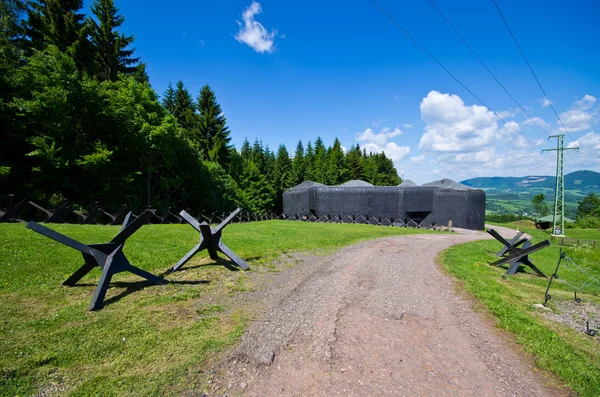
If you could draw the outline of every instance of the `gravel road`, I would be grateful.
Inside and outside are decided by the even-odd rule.
[[[327,257],[314,258],[280,274],[274,287],[260,295],[262,314],[247,330],[237,348],[217,371],[218,390],[211,390],[215,395],[286,396],[434,396],[556,396],[566,393],[549,385],[549,380],[533,366],[532,359],[521,353],[508,336],[497,330],[485,316],[473,310],[471,303],[454,291],[453,280],[438,269],[435,259],[439,252],[452,245],[489,237],[484,233],[466,233],[399,236],[356,244]],[[499,232],[510,239],[516,233],[507,229]]]

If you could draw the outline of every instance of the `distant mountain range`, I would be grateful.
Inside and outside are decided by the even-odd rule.
[[[474,178],[462,181],[461,183],[471,187],[485,190],[510,191],[538,190],[555,189],[556,181],[556,176],[527,176],[523,177],[484,177]],[[570,191],[577,192],[581,194],[588,194],[594,192],[600,192],[600,173],[587,170],[582,170],[565,175],[565,191]]]

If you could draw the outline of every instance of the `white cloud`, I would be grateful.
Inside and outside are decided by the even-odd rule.
[[[528,126],[526,127],[533,126],[537,126],[538,125],[544,129],[547,129],[551,127],[541,118],[535,116],[530,119],[528,119],[521,124],[524,126]]]
[[[425,161],[425,159],[424,155],[421,155],[417,157],[411,157],[410,159],[410,163],[413,164],[419,165],[423,165]]]
[[[199,40],[199,42],[203,48],[205,45],[205,41],[203,40]]]
[[[400,98],[399,94],[397,94],[394,96],[394,100],[396,100]]]
[[[362,143],[362,147],[368,152],[376,153],[380,153],[384,152],[395,164],[407,157],[410,152],[410,148],[407,146],[400,146],[394,142],[389,142],[390,139],[401,135],[402,131],[397,127],[393,130],[384,127],[379,133],[375,133],[372,129],[368,128],[363,132],[356,133],[355,138],[357,141]]]
[[[589,109],[597,102],[596,98],[588,94],[586,94],[582,99],[575,102],[575,106],[580,109],[585,110]]]
[[[392,132],[389,128],[384,128],[378,133],[374,133],[371,128],[367,128],[364,132],[355,134],[355,139],[359,142],[364,142],[368,143],[371,142],[379,146],[385,146],[390,138],[396,137],[397,136],[401,136],[402,132],[399,128],[395,128]]]
[[[426,123],[425,132],[421,138],[418,148],[423,151],[436,153],[469,152],[477,151],[492,145],[496,139],[507,133],[505,128],[500,129],[495,115],[485,107],[477,105],[466,106],[460,97],[456,95],[443,94],[437,91],[431,91],[421,102],[420,107],[422,120]],[[508,122],[512,125],[517,123]]]
[[[513,117],[521,110],[519,109],[508,109],[510,110],[500,111],[496,112],[497,115],[502,118],[505,119],[509,117]]]
[[[589,132],[575,141],[568,144],[568,147],[579,147],[579,151],[565,151],[565,166],[569,171],[576,170],[587,169],[597,171],[600,169],[600,134],[593,132]]]
[[[273,29],[270,33],[261,23],[255,20],[255,15],[261,13],[262,9],[259,3],[254,0],[249,7],[245,9],[242,15],[243,23],[237,21],[240,29],[234,37],[236,40],[249,46],[259,53],[271,53],[275,51],[274,39],[277,34],[277,31]]]
[[[592,127],[592,122],[597,114],[597,109],[592,109],[597,100],[596,98],[590,95],[586,94],[583,98],[575,102],[572,108],[560,114],[560,117],[564,125],[569,132],[575,132],[587,130]],[[560,126],[559,131],[565,132],[561,124]]]
[[[547,107],[551,105],[551,102],[547,99],[549,98],[544,98],[542,102],[542,106],[543,108]]]
[[[411,128],[415,125],[411,124],[403,124],[403,127],[409,129],[407,128]]]
[[[377,122],[372,122],[372,126],[374,127],[378,127],[386,120],[381,119]]]

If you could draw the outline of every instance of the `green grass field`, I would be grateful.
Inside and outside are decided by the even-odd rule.
[[[100,273],[99,269],[93,271],[75,287],[62,287],[60,283],[81,265],[82,259],[80,253],[29,230],[22,224],[0,224],[0,372],[0,396],[47,394],[52,392],[72,396],[176,395],[202,388],[206,380],[204,372],[207,361],[217,353],[234,344],[243,331],[250,313],[235,298],[254,287],[250,276],[256,272],[279,271],[270,261],[282,257],[286,267],[294,265],[291,252],[306,251],[324,254],[346,245],[363,240],[388,236],[426,232],[421,230],[344,224],[323,224],[283,221],[269,221],[247,224],[231,224],[224,232],[224,242],[251,265],[251,272],[231,271],[210,261],[203,251],[185,266],[185,270],[165,277],[172,282],[165,286],[153,286],[130,274],[123,273],[115,276],[107,295],[105,309],[88,313],[87,308]],[[132,264],[155,274],[163,273],[198,242],[198,234],[189,225],[146,225],[127,242],[124,250]],[[49,225],[52,229],[86,243],[108,242],[118,231],[118,227],[101,226]]]
[[[492,267],[488,264],[498,259],[493,255],[502,247],[496,240],[475,242],[451,247],[441,255],[440,260],[448,271],[462,281],[464,288],[484,303],[489,310],[497,319],[497,326],[514,334],[521,345],[536,357],[537,366],[555,372],[565,383],[581,396],[600,396],[600,337],[593,338],[567,326],[547,319],[542,315],[543,311],[534,308],[534,304],[543,303],[544,295],[548,280],[535,276],[530,271],[502,279],[506,269]],[[549,247],[531,255],[532,262],[548,276],[552,274],[557,263],[560,247],[554,244]],[[565,246],[564,251],[571,257],[595,262],[586,264],[593,273],[600,275],[600,250]],[[556,312],[558,302],[568,302],[573,300],[573,292],[568,286],[556,280],[550,290],[552,298],[547,305]],[[530,222],[517,222],[504,226],[525,231],[532,235],[533,243],[548,239],[548,235],[542,231],[535,230]],[[575,284],[583,282],[586,278],[575,268],[562,264],[558,276]],[[578,296],[586,303],[600,305],[600,288],[595,284],[584,289],[585,293]],[[582,238],[597,238],[597,231],[567,229],[567,235],[578,235]],[[600,319],[591,317],[592,325],[594,320],[600,321]]]

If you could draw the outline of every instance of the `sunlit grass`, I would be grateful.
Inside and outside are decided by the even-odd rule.
[[[450,273],[459,278],[464,284],[464,288],[482,301],[496,318],[498,326],[516,335],[518,341],[524,348],[535,356],[539,367],[553,371],[570,387],[582,396],[600,396],[600,341],[558,323],[546,319],[532,306],[543,302],[548,280],[534,275],[530,271],[503,278],[506,269],[492,267],[488,264],[498,259],[492,254],[500,250],[501,245],[495,241],[480,241],[451,247],[442,254],[440,259]],[[555,244],[530,256],[535,265],[548,276],[553,273],[558,260],[561,247]],[[552,286],[549,306],[555,308],[555,302],[559,300],[573,300],[573,290],[561,281],[555,281]],[[600,262],[599,250],[581,248],[565,247],[565,251],[569,256],[579,259]],[[575,268],[562,264],[558,276],[575,284],[585,281],[585,276]],[[548,238],[546,233],[530,228],[528,224],[519,223],[505,226],[518,227],[532,235],[533,244]],[[596,284],[585,289],[585,293],[578,296],[586,301],[600,304],[600,289]],[[600,267],[586,261],[585,266],[590,266],[590,271],[600,274]]]
[[[236,299],[238,295],[256,288],[251,277],[254,272],[276,272],[281,269],[269,262],[283,254],[301,251],[324,254],[346,245],[363,240],[387,236],[426,232],[420,230],[366,225],[322,224],[285,221],[270,221],[246,224],[231,224],[224,230],[223,241],[251,265],[251,272],[231,271],[210,261],[206,252],[200,253],[179,272],[165,277],[172,283],[162,286],[150,285],[136,276],[125,273],[116,275],[107,294],[105,309],[95,312],[86,311],[100,273],[98,268],[82,279],[77,287],[62,287],[61,283],[83,263],[80,253],[27,229],[21,224],[0,224],[0,396],[29,395],[53,391],[61,395],[178,395],[185,391],[202,390],[205,384],[204,363],[218,352],[234,344],[244,330],[249,313]],[[198,242],[199,234],[188,225],[148,225],[143,227],[127,242],[124,250],[132,264],[155,274],[162,274]],[[48,227],[85,243],[106,243],[118,233],[118,227],[104,226],[48,225]]]

